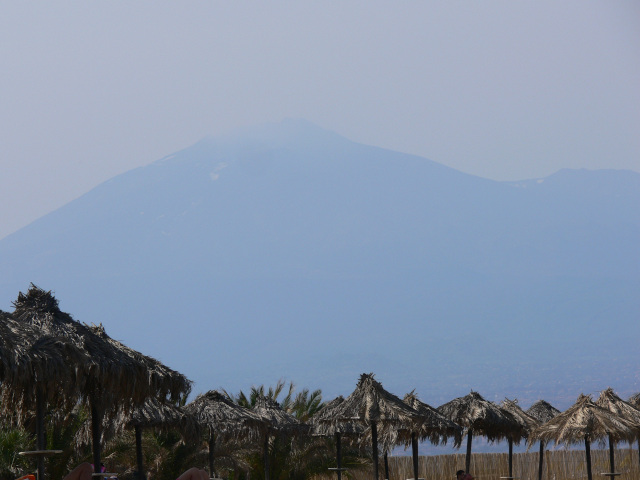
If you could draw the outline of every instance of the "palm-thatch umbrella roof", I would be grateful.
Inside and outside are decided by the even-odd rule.
[[[326,403],[317,413],[312,416],[309,422],[315,435],[328,436],[334,436],[336,445],[336,456],[337,464],[336,471],[338,480],[341,480],[343,468],[342,467],[342,434],[361,435],[365,430],[361,423],[355,420],[350,422],[346,421],[339,423],[334,423],[336,409],[345,401],[344,396],[339,396],[331,401]]]
[[[586,437],[591,441],[607,438],[610,433],[615,441],[633,441],[635,434],[636,425],[595,404],[590,396],[581,394],[575,404],[548,422],[537,427],[530,435],[530,441],[540,439],[547,441],[553,441],[556,445],[560,444],[573,445],[582,443]]]
[[[139,426],[143,428],[157,428],[162,430],[166,428],[177,429],[187,438],[193,438],[197,437],[200,426],[194,417],[186,412],[185,408],[157,398],[149,398],[144,404],[133,409],[127,422],[127,426],[132,427]]]
[[[86,369],[93,367],[94,363],[72,340],[55,332],[42,332],[37,326],[4,312],[0,312],[0,331],[1,335],[0,362],[2,366],[2,383],[0,387],[3,406],[18,414],[19,421],[22,414],[32,409],[36,411],[36,444],[38,450],[45,450],[44,425],[44,406],[45,402],[54,403],[59,407],[70,408],[79,398],[79,389],[84,385],[85,377],[82,372],[74,368],[75,365],[84,365]],[[44,458],[40,455],[37,459],[39,477],[44,478]]]
[[[184,375],[168,367],[156,359],[139,352],[110,337],[106,332],[102,324],[98,325],[92,325],[90,328],[98,337],[113,347],[123,355],[130,358],[135,362],[142,366],[146,378],[145,387],[153,394],[151,398],[162,398],[166,397],[174,401],[179,400],[182,395],[187,396],[191,390],[192,382]]]
[[[406,447],[411,445],[412,449],[412,454],[414,474],[414,478],[420,478],[418,472],[419,457],[418,446],[419,441],[429,440],[433,445],[446,444],[448,438],[454,438],[455,445],[459,446],[462,439],[462,428],[447,418],[436,409],[419,399],[414,390],[404,396],[403,401],[421,415],[423,419],[422,423],[411,429],[404,429],[386,430],[382,442],[386,449],[390,449],[391,446],[401,443]]]
[[[269,458],[269,443],[271,435],[283,434],[289,436],[299,435],[308,432],[309,426],[300,422],[292,415],[283,410],[279,404],[274,400],[264,395],[257,395],[252,411],[260,417],[264,421],[263,438],[263,452],[264,460],[265,480],[269,480],[270,475]]]
[[[227,396],[215,390],[211,390],[203,394],[198,395],[195,400],[186,405],[185,410],[202,426],[209,429],[209,475],[214,476],[214,456],[216,437],[227,439],[257,438],[264,427],[264,420],[254,412],[231,401]]]
[[[149,428],[160,431],[175,430],[182,436],[183,441],[191,443],[199,440],[201,432],[200,426],[192,416],[185,412],[184,408],[169,402],[164,398],[154,398],[150,397],[143,404],[130,408],[119,408],[116,404],[104,412],[101,423],[102,439],[115,437],[120,434],[127,428],[133,428],[135,433],[137,466],[136,478],[141,479],[145,478],[142,447],[142,429]],[[75,437],[76,447],[81,448],[91,445],[93,435],[91,421],[88,420],[82,424]]]
[[[57,300],[52,294],[33,285],[26,294],[20,292],[14,304],[14,316],[20,322],[34,326],[45,336],[64,337],[71,341],[77,351],[90,358],[91,362],[71,363],[66,367],[81,378],[82,382],[76,394],[89,403],[91,410],[94,453],[93,464],[100,465],[100,419],[105,409],[115,405],[125,410],[136,405],[142,404],[148,397],[178,393],[180,388],[184,388],[183,394],[188,394],[189,384],[182,381],[159,381],[155,371],[149,371],[150,364],[141,355],[133,355],[93,329],[75,320],[68,314],[59,309]]]
[[[639,409],[640,409],[640,392],[633,395],[628,399],[628,403],[633,406]],[[639,463],[640,461],[640,434],[637,439],[638,441],[638,445]]]
[[[333,424],[349,423],[357,420],[369,429],[368,432],[371,437],[374,472],[374,479],[378,479],[378,427],[381,426],[383,436],[387,435],[386,429],[417,430],[425,418],[398,397],[384,389],[381,383],[376,380],[373,374],[362,374],[354,391],[334,410]]]
[[[267,431],[289,435],[296,435],[308,432],[308,425],[302,423],[292,415],[287,412],[274,400],[266,396],[259,395],[256,399],[255,405],[253,406],[252,410],[258,417],[262,419],[264,427]]]
[[[485,400],[478,392],[472,391],[467,395],[453,400],[438,407],[438,411],[454,422],[462,427],[466,430],[471,430],[476,433],[484,436],[491,441],[501,440],[507,438],[510,434],[519,432],[519,425],[514,425],[513,420],[505,415],[503,411],[495,403]]]
[[[640,410],[629,403],[623,400],[614,392],[612,388],[607,388],[606,390],[602,391],[595,404],[610,411],[615,414],[638,425],[636,436],[640,435]],[[614,449],[615,443],[610,436],[609,441],[609,448],[611,473],[615,472],[615,462]]]
[[[215,432],[218,436],[226,438],[237,437],[256,437],[258,433],[264,426],[264,422],[262,418],[251,410],[235,403],[225,395],[215,390],[211,390],[203,394],[198,395],[194,400],[185,406],[185,411],[194,417],[199,424],[208,428]]]
[[[610,411],[615,414],[640,426],[640,410],[630,403],[621,399],[610,387],[602,391],[595,403],[597,405]]]
[[[74,371],[82,380],[81,388],[73,392],[64,392],[85,398],[93,394],[99,394],[101,398],[114,397],[123,402],[132,399],[142,403],[149,394],[141,377],[144,371],[141,365],[124,356],[116,349],[101,339],[86,325],[75,320],[68,314],[59,309],[57,300],[51,293],[32,285],[26,294],[20,292],[14,304],[14,316],[20,323],[37,328],[42,336],[63,337],[70,340],[78,351],[82,352],[91,362],[84,364],[67,364],[67,371]]]
[[[314,434],[326,436],[335,435],[336,433],[345,434],[353,434],[358,435],[362,434],[365,430],[359,420],[345,421],[338,423],[335,422],[337,409],[344,401],[344,397],[340,395],[326,404],[316,413],[311,417],[309,422],[312,427]]]
[[[633,441],[637,433],[638,425],[622,418],[608,410],[596,405],[590,396],[581,394],[574,405],[551,420],[537,427],[529,436],[529,443],[539,439],[546,442],[554,441],[556,445],[560,444],[571,445],[585,443],[585,447],[588,478],[592,480],[590,446],[594,440],[602,440],[608,437],[613,441]]]
[[[520,438],[527,437],[529,432],[539,425],[539,421],[525,412],[518,404],[517,400],[511,400],[506,398],[501,402],[500,406],[504,411],[513,417],[513,418],[520,426],[519,438],[516,440],[513,435],[509,435],[508,440],[509,444],[508,451],[508,476],[513,478],[513,444],[515,441],[519,442]]]
[[[32,325],[17,321],[10,313],[0,311],[0,380],[6,405],[15,410],[19,406],[30,409],[32,400],[36,395],[36,386],[40,387],[44,400],[49,401],[56,400],[70,404],[74,403],[77,396],[77,385],[83,382],[82,376],[75,371],[68,368],[69,363],[82,362],[92,363],[90,359],[80,351],[65,337],[44,335]],[[63,397],[62,392],[68,395]]]
[[[560,413],[560,411],[544,400],[539,400],[532,404],[526,411],[529,415],[536,419],[541,424],[548,422]],[[539,457],[538,480],[542,480],[544,460],[544,454],[545,442],[541,440],[539,443]]]
[[[376,380],[373,374],[362,374],[353,392],[336,408],[333,423],[351,422],[355,419],[366,425],[377,423],[394,426],[398,428],[411,429],[423,422],[423,418],[411,407],[405,403],[398,397],[384,389],[381,383]]]
[[[453,438],[455,445],[460,445],[462,438],[463,429],[445,416],[435,408],[420,400],[415,392],[415,390],[405,395],[403,401],[419,413],[424,419],[417,432],[419,441],[429,440],[429,442],[435,445],[443,444],[447,443],[448,438]],[[407,430],[399,430],[399,439],[402,441]],[[406,440],[411,440],[408,436]]]
[[[136,442],[137,474],[138,479],[142,479],[146,478],[144,468],[142,446],[142,428],[150,428],[163,430],[174,429],[178,430],[182,436],[183,440],[190,442],[196,441],[200,436],[200,426],[197,422],[194,416],[186,412],[184,408],[157,398],[150,398],[142,406],[138,406],[132,411],[127,425],[134,428],[135,432]]]
[[[541,424],[548,422],[560,413],[562,413],[558,409],[554,407],[549,403],[544,400],[538,400],[531,405],[525,412],[534,418]]]
[[[540,423],[537,419],[529,414],[520,407],[517,398],[513,400],[506,398],[499,405],[502,409],[508,412],[517,422],[520,425],[521,429],[518,433],[520,433],[522,437],[527,437],[529,432],[536,428]]]
[[[508,416],[495,403],[485,400],[478,392],[472,391],[467,395],[453,400],[438,407],[438,411],[465,429],[467,433],[466,472],[470,471],[472,437],[475,433],[486,437],[490,441],[502,440],[512,435],[516,437],[521,434],[521,426],[513,418]]]
[[[91,361],[79,352],[67,338],[44,336],[33,326],[16,321],[9,313],[0,311],[0,392],[2,407],[9,410],[20,419],[22,414],[32,410],[35,406],[36,413],[41,413],[39,403],[56,401],[59,407],[71,407],[77,399],[76,386],[83,380],[68,370],[68,363]],[[68,396],[59,394],[65,392]]]
[[[14,379],[20,378],[22,373],[19,369],[23,366],[21,361],[17,357],[23,350],[23,339],[16,329],[17,325],[9,313],[0,310],[0,382],[10,382]]]

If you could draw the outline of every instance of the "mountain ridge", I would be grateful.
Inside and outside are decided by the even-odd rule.
[[[268,383],[274,374],[343,395],[345,378],[374,370],[388,386],[419,387],[417,378],[437,386],[440,398],[463,388],[532,396],[559,391],[552,378],[547,386],[543,372],[554,371],[567,396],[576,396],[571,389],[609,386],[613,371],[624,388],[633,377],[631,339],[639,332],[634,319],[639,309],[635,293],[639,284],[640,174],[622,171],[563,171],[546,178],[511,183],[481,179],[422,158],[356,143],[302,122],[285,123],[219,140],[208,138],[153,163],[121,174],[0,242],[0,308],[9,309],[11,301],[32,282],[56,292],[63,307],[83,321],[105,324],[109,333],[159,357],[194,379],[198,388],[246,388],[246,382]],[[594,375],[584,376],[582,367],[594,350],[619,350],[615,359],[604,359]],[[195,349],[214,366],[235,359],[228,367],[210,371],[188,354]],[[450,353],[460,343],[474,362]],[[395,357],[387,350],[413,352],[410,360]],[[327,379],[331,386],[314,384],[316,378]],[[416,365],[431,365],[432,370],[423,373]],[[502,378],[494,372],[501,364],[506,372]]]

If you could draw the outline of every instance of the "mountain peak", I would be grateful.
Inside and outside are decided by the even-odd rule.
[[[347,142],[347,139],[333,132],[320,127],[304,119],[287,118],[279,122],[271,122],[237,129],[229,135],[214,137],[208,137],[206,141],[221,144],[256,144],[264,147],[303,146],[315,148],[328,143]]]

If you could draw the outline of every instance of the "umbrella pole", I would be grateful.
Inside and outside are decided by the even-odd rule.
[[[268,449],[269,443],[269,434],[265,432],[264,444],[263,449],[264,449],[263,453],[264,463],[265,476],[265,480],[269,480],[270,477],[269,472],[269,447]]]
[[[470,429],[468,431],[467,446],[466,455],[465,468],[466,474],[470,472],[471,455],[472,439],[472,430]]]
[[[611,434],[609,434],[609,450],[610,468],[611,468],[610,472],[613,473],[615,472],[615,468],[614,449],[614,443],[612,439]]]
[[[342,465],[341,442],[341,434],[342,433],[338,432],[335,434],[336,444],[337,467],[337,476],[338,480],[341,480],[342,474]]]
[[[588,480],[592,480],[592,471],[590,446],[590,442],[588,438],[589,437],[585,437],[585,448],[586,458],[587,468]]]
[[[94,472],[100,472],[101,459],[100,458],[100,441],[101,437],[100,424],[100,419],[99,410],[95,403],[97,403],[94,396],[91,400],[91,412],[92,432],[93,454],[93,458]]]
[[[214,469],[214,461],[215,439],[215,435],[213,431],[210,427],[209,448],[208,454],[209,460],[209,473],[212,478],[216,477],[215,476]]]
[[[412,454],[413,460],[414,480],[418,480],[418,468],[419,464],[418,447],[418,443],[417,434],[414,432],[412,432]]]
[[[508,476],[513,479],[513,441],[512,437],[508,437]]]
[[[144,480],[145,478],[143,461],[142,442],[142,428],[139,424],[134,427],[135,433],[136,448],[137,470],[138,474],[137,476],[138,480]]]
[[[384,457],[385,476],[385,480],[389,480],[389,471],[388,458],[388,454],[385,450]]]
[[[372,452],[374,472],[374,480],[379,480],[378,455],[378,445],[377,430],[377,426],[375,422],[372,422],[371,426],[372,440],[372,448],[373,452]]]
[[[38,450],[46,450],[46,442],[44,428],[44,402],[42,389],[39,385],[36,390],[36,442]],[[37,458],[37,476],[38,480],[44,480],[45,476],[44,469],[44,456],[40,455]]]
[[[540,442],[539,459],[538,480],[542,480],[543,470],[544,447],[544,442],[541,440]]]

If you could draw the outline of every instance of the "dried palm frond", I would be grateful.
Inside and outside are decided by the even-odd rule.
[[[418,412],[404,402],[400,398],[384,389],[380,382],[375,379],[373,374],[362,374],[354,391],[341,403],[334,409],[331,421],[335,426],[344,423],[349,423],[357,420],[366,426],[375,423],[383,428],[387,427],[410,430],[421,425],[424,419]]]
[[[582,443],[586,440],[591,441],[604,439],[610,436],[613,441],[634,441],[637,431],[638,425],[622,418],[608,410],[596,405],[589,396],[580,394],[575,404],[549,421],[533,430],[529,437],[529,445],[536,440],[547,442],[553,441],[557,444],[573,445]]]
[[[523,438],[526,438],[530,432],[541,423],[534,417],[530,415],[521,408],[516,400],[512,400],[505,398],[499,406],[510,415],[519,424],[518,434],[512,436],[512,440],[517,443]]]
[[[614,392],[612,388],[607,388],[606,390],[602,391],[599,397],[595,402],[595,404],[617,415],[638,425],[638,433],[640,433],[640,410],[630,403],[623,400]]]
[[[308,425],[302,423],[292,415],[283,410],[279,404],[274,400],[265,396],[258,396],[255,404],[251,411],[261,418],[268,431],[273,432],[281,433],[289,435],[297,435],[307,433],[309,429]]]
[[[520,427],[514,420],[503,413],[497,405],[484,399],[478,392],[471,391],[467,396],[457,398],[437,408],[437,410],[451,420],[465,429],[484,436],[491,441],[505,439],[511,435],[519,436],[520,431]]]
[[[538,400],[527,409],[526,412],[541,423],[546,423],[562,412],[544,400]]]
[[[219,437],[229,440],[234,439],[257,438],[264,427],[264,421],[260,416],[248,409],[233,402],[225,395],[214,390],[198,395],[194,400],[185,406],[185,412],[192,416],[198,424],[209,429]]]

